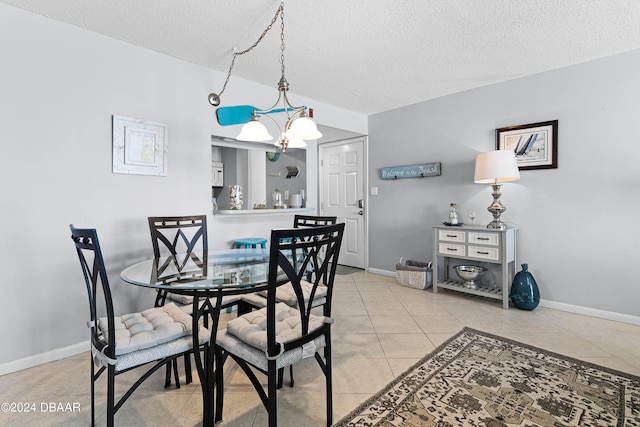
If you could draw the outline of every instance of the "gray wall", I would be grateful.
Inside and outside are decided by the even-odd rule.
[[[488,223],[492,217],[486,210],[492,200],[490,186],[473,183],[475,154],[495,149],[495,128],[559,119],[558,169],[522,171],[520,181],[503,185],[502,203],[508,208],[502,219],[518,228],[518,264],[526,262],[538,283],[543,299],[560,304],[574,305],[632,316],[640,316],[640,289],[634,270],[640,258],[640,230],[636,224],[640,207],[640,127],[640,50],[627,53],[449,96],[370,116],[369,137],[370,185],[379,187],[379,196],[370,196],[370,267],[392,271],[399,256],[420,260],[432,259],[432,226],[445,219],[451,202],[456,202],[465,220],[468,209],[477,210],[479,223]],[[442,176],[422,179],[380,180],[379,167],[442,161]]]
[[[266,160],[266,172],[267,170],[266,184],[267,206],[271,208],[273,205],[272,192],[276,189],[282,191],[284,198],[284,192],[288,190],[290,195],[300,193],[300,190],[306,190],[307,173],[306,156],[306,150],[298,149],[289,149],[280,155],[278,159],[274,162]],[[299,174],[295,177],[287,178],[288,171],[286,166],[296,166],[299,170]],[[271,173],[280,173],[280,176],[272,176]],[[283,199],[283,203],[287,204],[288,200]]]

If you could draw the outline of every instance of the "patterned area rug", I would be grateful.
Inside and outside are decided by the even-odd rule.
[[[567,357],[514,341],[471,329],[465,328],[340,421],[334,426],[403,427],[431,426],[444,427],[460,426],[493,427],[520,426],[526,427],[543,426],[557,427],[570,426],[599,427],[612,426],[627,427],[640,426],[640,377],[615,371]]]

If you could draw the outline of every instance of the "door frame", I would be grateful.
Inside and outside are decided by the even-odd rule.
[[[319,215],[323,215],[324,211],[323,174],[322,160],[324,149],[354,142],[361,140],[363,144],[363,183],[364,213],[363,217],[364,223],[364,267],[365,271],[369,271],[369,248],[368,244],[369,240],[369,192],[367,191],[369,187],[369,167],[368,144],[368,137],[365,135],[333,141],[320,143],[317,144],[318,168],[318,176],[317,180],[318,186],[318,209]]]

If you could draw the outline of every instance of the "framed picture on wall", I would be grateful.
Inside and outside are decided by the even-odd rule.
[[[113,173],[162,176],[167,176],[168,156],[168,146],[166,125],[159,123],[135,118],[113,115]]]
[[[557,168],[558,146],[558,120],[507,127],[496,129],[496,149],[501,150],[512,150],[515,152],[519,170],[546,169]]]

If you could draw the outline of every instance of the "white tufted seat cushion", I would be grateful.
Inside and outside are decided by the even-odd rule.
[[[248,313],[228,322],[227,329],[218,331],[216,339],[216,344],[230,352],[234,353],[254,366],[266,371],[268,367],[268,361],[266,355],[266,308]],[[293,317],[300,319],[296,309],[290,307],[283,303],[277,304],[276,327],[278,331],[277,342],[285,342],[293,337],[299,337],[301,330],[298,322],[293,321]],[[294,364],[307,357],[313,356],[300,346],[287,351],[277,356],[275,360],[277,369]],[[320,335],[309,344],[315,353],[326,346],[325,335]],[[320,316],[314,316],[310,326],[310,330],[316,329],[323,323],[332,323],[333,319]]]
[[[189,351],[193,348],[192,317],[173,303],[170,303],[162,307],[153,308],[140,313],[130,314],[116,318],[116,359],[112,360],[92,346],[92,353],[95,365],[102,366],[114,365],[115,371],[120,372],[146,363]],[[210,342],[211,334],[209,330],[201,326],[198,330],[198,340],[200,345]],[[97,325],[106,335],[107,327],[106,318],[100,318]]]
[[[288,305],[293,307],[297,305],[297,298],[292,285],[290,281],[276,288],[276,301],[285,303]],[[313,288],[313,284],[302,280],[300,283],[305,303],[308,302]],[[327,294],[327,286],[319,285],[314,296],[314,300],[321,298],[325,298]],[[261,295],[266,297],[268,290],[260,291]]]
[[[242,341],[262,351],[266,351],[267,347],[266,314],[266,308],[253,311],[238,317],[228,322],[227,327],[227,332],[233,335]],[[302,336],[301,321],[300,315],[297,309],[291,307],[284,303],[278,303],[276,306],[276,341],[280,343],[286,343],[301,337]],[[309,332],[319,329],[323,324],[332,320],[322,316],[311,315],[309,323]]]
[[[192,317],[173,303],[169,303],[161,307],[152,308],[139,313],[133,313],[115,317],[115,354],[120,355],[156,346],[186,336],[191,336],[192,326]],[[99,319],[98,326],[107,338],[108,328],[107,317]]]

